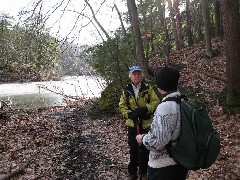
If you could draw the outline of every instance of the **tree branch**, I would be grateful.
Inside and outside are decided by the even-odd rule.
[[[91,6],[88,1],[89,0],[84,0],[89,7],[91,11],[93,18],[99,27],[105,35],[107,38],[107,39],[111,39],[107,32],[106,31],[99,22],[96,17],[92,7]]]
[[[18,175],[24,173],[26,168],[30,165],[32,161],[34,156],[33,156],[31,157],[30,157],[28,161],[22,166],[16,170],[2,177],[0,177],[0,180],[9,180]]]

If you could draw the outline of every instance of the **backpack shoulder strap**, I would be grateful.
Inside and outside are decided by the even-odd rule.
[[[146,91],[148,95],[147,103],[150,103],[150,99],[149,92],[150,85],[148,84],[146,84]]]
[[[181,99],[183,99],[187,100],[186,96],[185,95],[181,95],[177,97],[168,97],[164,100],[162,102],[170,101],[174,101],[178,104],[179,104],[181,108]],[[165,146],[166,149],[169,154],[170,157],[173,158],[171,149],[172,143],[176,141],[179,137],[175,140],[170,140]],[[180,111],[181,113],[181,110]]]
[[[128,107],[130,109],[129,96],[129,94],[125,88],[124,90],[125,100]]]
[[[134,93],[132,88],[131,87],[132,85],[131,84],[127,84],[126,88],[124,89],[125,99],[127,105],[130,110],[130,104],[129,99],[132,93]]]

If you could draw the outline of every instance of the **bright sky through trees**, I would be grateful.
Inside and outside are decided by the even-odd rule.
[[[96,29],[97,26],[92,17],[90,9],[83,0],[42,0],[42,7],[41,11],[45,18],[47,18],[46,24],[50,29],[50,33],[54,36],[63,39],[67,37],[68,41],[80,44],[94,44],[97,42],[101,41],[99,34]],[[120,26],[120,22],[116,11],[113,7],[114,3],[114,0],[92,0],[88,2],[90,3],[96,15],[97,20],[98,20],[106,31],[111,35],[110,31],[114,31]],[[23,10],[27,10],[32,11],[34,6],[32,5],[36,4],[37,0],[0,0],[0,12],[2,12],[15,17],[15,21],[18,21],[19,17],[17,15],[19,11]],[[120,0],[115,0],[120,12],[122,13],[127,11],[127,8],[124,2],[120,2]],[[41,6],[39,5],[34,12],[38,13]]]

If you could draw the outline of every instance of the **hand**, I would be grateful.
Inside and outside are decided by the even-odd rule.
[[[128,118],[132,119],[133,120],[137,120],[139,118],[143,118],[141,117],[145,116],[148,111],[147,107],[145,106],[146,107],[141,107],[137,108],[131,112],[128,113]]]
[[[146,115],[148,111],[148,109],[145,105],[145,107],[140,107],[135,109],[134,111],[137,115],[137,116],[141,118],[142,117]]]
[[[140,134],[136,136],[136,139],[139,145],[140,144],[141,146],[142,142],[142,135]]]
[[[136,111],[133,111],[128,113],[128,118],[134,120],[132,121],[137,121],[138,117],[138,115],[134,112]]]

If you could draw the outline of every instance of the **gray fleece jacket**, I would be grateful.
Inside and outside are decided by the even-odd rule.
[[[150,150],[149,159],[148,165],[153,168],[160,168],[168,166],[178,164],[171,158],[170,158],[165,146],[171,140],[176,140],[180,133],[180,105],[173,101],[167,101],[159,104],[154,114],[153,123],[152,122],[151,128],[148,134],[143,135],[143,143],[146,147],[146,148]],[[169,94],[165,97],[163,99],[164,101],[167,97],[171,97],[180,96],[180,92],[172,92],[174,93]]]

